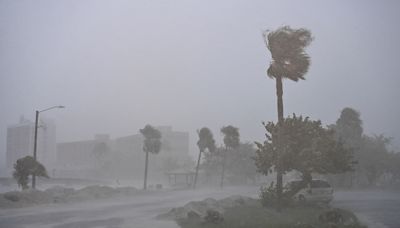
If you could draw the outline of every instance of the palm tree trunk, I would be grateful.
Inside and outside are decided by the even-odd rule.
[[[223,156],[222,167],[221,179],[220,183],[220,187],[223,188],[224,176],[225,169],[226,157],[227,150],[228,150],[226,146],[225,151],[225,152]]]
[[[148,160],[149,152],[146,152],[145,166],[144,181],[144,187],[143,187],[145,191],[147,188],[147,182],[148,166]]]
[[[201,153],[203,152],[199,151],[199,154],[197,163],[195,176],[193,186],[194,190],[197,182],[197,181],[199,166],[201,158]]]
[[[282,152],[282,140],[281,131],[279,130],[278,134],[277,161],[277,165],[276,169],[277,173],[277,178],[276,183],[277,189],[277,199],[278,201],[277,208],[279,212],[282,206],[281,203],[282,194],[283,182],[283,177],[282,172],[280,155]],[[281,126],[284,120],[283,107],[283,94],[282,77],[276,77],[276,89],[277,99],[278,121],[278,125]]]

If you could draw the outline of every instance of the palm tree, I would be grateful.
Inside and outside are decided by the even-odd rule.
[[[15,180],[16,178],[19,187],[22,187],[22,189],[27,189],[29,188],[28,183],[28,179],[29,175],[41,176],[44,177],[49,178],[49,177],[45,168],[42,164],[37,161],[31,156],[26,156],[26,157],[18,159],[14,165],[14,169],[13,176]]]
[[[197,183],[198,171],[201,158],[201,153],[208,149],[209,152],[214,152],[216,148],[215,144],[215,140],[213,139],[213,135],[209,128],[204,127],[199,131],[197,132],[199,137],[197,144],[199,148],[199,154],[197,163],[195,176],[193,186],[194,189]]]
[[[146,125],[143,129],[140,129],[140,133],[144,136],[143,149],[143,150],[146,154],[145,166],[144,181],[144,190],[148,189],[147,188],[147,183],[148,163],[148,159],[149,153],[157,154],[160,152],[161,146],[161,132],[150,125]]]
[[[226,155],[229,149],[233,149],[237,148],[240,144],[240,140],[239,138],[240,136],[237,128],[230,125],[229,126],[223,127],[221,128],[221,132],[224,136],[224,139],[223,139],[225,146],[225,151],[223,154],[222,167],[221,180],[220,184],[221,188],[223,188],[224,176],[226,159]]]
[[[271,53],[272,60],[267,72],[268,76],[276,81],[277,106],[278,114],[278,124],[280,125],[283,121],[284,117],[283,110],[283,95],[282,80],[286,78],[296,82],[300,79],[305,80],[304,76],[307,72],[310,64],[310,58],[304,50],[312,41],[311,31],[303,28],[297,29],[293,29],[288,26],[283,26],[274,31],[270,31],[266,30],[263,35],[266,46]],[[280,201],[282,194],[282,173],[280,169],[279,160],[278,158],[278,164],[276,168],[277,174],[277,192],[278,202]],[[278,142],[278,154],[282,153],[281,146],[282,142]],[[278,208],[280,204],[279,202],[278,204]]]

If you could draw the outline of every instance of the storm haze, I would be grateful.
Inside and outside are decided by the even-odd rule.
[[[43,113],[43,117],[54,119],[57,126],[57,142],[90,139],[97,133],[110,134],[112,138],[136,133],[148,123],[158,126],[171,125],[175,129],[189,132],[191,153],[197,152],[195,143],[197,139],[196,130],[206,125],[213,131],[218,144],[222,143],[219,128],[230,124],[239,127],[242,141],[264,141],[263,121],[276,121],[275,81],[267,77],[266,71],[272,59],[262,39],[262,31],[268,29],[273,30],[285,24],[295,28],[305,27],[313,33],[314,41],[307,50],[312,62],[305,81],[294,82],[284,81],[285,116],[295,113],[322,120],[325,125],[335,123],[343,107],[352,107],[360,112],[366,134],[383,134],[394,138],[393,145],[398,148],[400,144],[400,108],[397,100],[400,96],[398,54],[400,50],[399,5],[398,1],[298,1],[121,1],[12,1],[0,0],[0,156],[1,166],[5,165],[6,133],[8,125],[18,122],[20,115],[34,121],[35,111],[55,105],[65,105],[66,109]]]

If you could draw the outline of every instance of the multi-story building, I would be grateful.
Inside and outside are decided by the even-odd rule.
[[[96,164],[95,162],[96,158],[96,146],[103,143],[110,149],[111,143],[109,135],[103,134],[97,134],[93,139],[59,143],[57,143],[57,162],[58,170],[63,174],[70,173],[70,171],[83,172],[94,168]]]
[[[22,117],[21,116],[19,123],[7,126],[6,153],[6,166],[8,171],[11,172],[16,161],[16,160],[29,155],[33,157],[34,137],[34,133],[35,123]],[[37,157],[38,161],[44,165],[49,171],[54,168],[56,161],[56,129],[55,125],[53,121],[49,119],[43,119],[42,117],[38,124],[37,151]]]
[[[60,169],[59,175],[71,177],[79,174],[89,177],[95,175],[100,176],[116,174],[120,177],[141,177],[143,174],[145,155],[143,151],[143,136],[139,133],[117,138],[111,140],[107,137],[100,138],[97,134],[96,139],[81,141],[58,143],[57,148],[58,166]],[[189,153],[189,132],[183,132],[173,131],[171,126],[156,127],[162,133],[162,147],[159,155],[154,156],[150,155],[150,176],[152,171],[162,169],[163,161],[172,158],[178,160],[188,159]],[[103,154],[104,161],[100,161],[95,155],[96,151],[100,143],[105,143],[107,147],[107,154]],[[105,172],[102,174],[99,172]],[[96,171],[94,170],[100,168]]]

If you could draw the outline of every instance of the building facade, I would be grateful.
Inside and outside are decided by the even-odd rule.
[[[88,140],[75,141],[69,142],[57,143],[57,167],[58,173],[62,176],[73,176],[77,173],[84,173],[95,168],[98,156],[96,156],[96,152],[97,145],[104,145],[109,148],[111,147],[111,141],[109,135],[103,134],[95,135],[94,139]],[[104,154],[108,152],[105,150]]]
[[[6,153],[6,164],[7,172],[12,172],[13,166],[17,160],[28,155],[33,156],[34,138],[34,133],[35,123],[22,117],[21,116],[19,123],[7,126]],[[41,163],[46,167],[50,175],[50,170],[53,169],[56,163],[56,127],[54,121],[47,119],[41,119],[38,124],[37,151],[37,160]]]
[[[73,177],[77,175],[82,175],[88,178],[105,177],[117,176],[123,178],[135,178],[142,177],[144,168],[145,154],[143,151],[143,136],[140,133],[111,139],[106,137],[95,136],[95,139],[81,141],[57,143],[57,154],[59,171],[59,175],[65,177]],[[189,133],[185,132],[173,131],[172,127],[168,126],[156,127],[162,133],[162,147],[159,155],[150,155],[150,159],[149,176],[152,173],[163,173],[162,169],[162,165],[166,159],[187,159],[189,155]],[[101,144],[105,144],[106,149],[101,149]],[[105,151],[104,154],[101,150]]]

